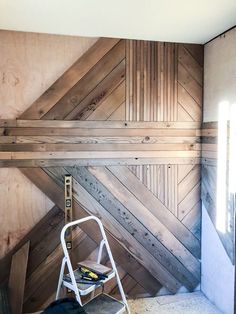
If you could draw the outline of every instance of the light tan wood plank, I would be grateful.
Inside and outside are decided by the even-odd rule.
[[[153,129],[145,128],[84,128],[50,128],[52,127],[38,128],[39,127],[29,128],[24,127],[20,128],[6,128],[5,132],[7,136],[55,136],[59,135],[66,136],[109,136],[107,137],[116,136],[142,136],[149,137],[153,136],[176,137],[188,137],[199,136],[199,131],[196,129],[165,129],[151,128]],[[111,121],[103,121],[106,122],[113,122]],[[114,121],[115,124],[119,121]]]
[[[57,152],[51,151],[53,152],[16,152],[8,153],[6,152],[0,153],[0,159],[17,159],[21,160],[28,159],[83,159],[107,158],[155,158],[162,157],[160,158],[179,157],[200,157],[200,151],[134,151],[136,152],[130,151],[85,151],[63,152]]]
[[[21,136],[11,137],[5,136],[6,141],[1,144],[7,143],[11,143],[11,139],[14,138],[14,143],[20,143],[18,144],[28,143],[35,144],[39,143],[46,144],[46,143],[51,144],[69,143],[86,144],[108,144],[106,143],[115,144],[184,144],[188,145],[189,144],[196,144],[200,142],[200,137],[143,137],[128,137],[130,136],[122,137],[119,136],[115,137],[95,137],[97,136],[92,137],[88,136],[84,137],[74,136]],[[0,141],[1,143],[1,136]]]
[[[124,102],[125,98],[125,84],[123,81],[108,97],[104,100],[96,110],[92,112],[92,113],[88,118],[87,120],[107,120],[108,117]]]
[[[191,116],[194,121],[201,121],[202,117],[202,110],[200,106],[198,104],[189,94],[179,83],[178,86],[178,101],[188,114],[189,115]]]
[[[193,207],[193,206],[199,202],[200,198],[200,182],[198,182],[187,195],[179,204],[178,207],[178,216],[181,221],[190,211]]]
[[[0,160],[0,167],[24,168],[28,167],[33,168],[43,167],[43,168],[47,167],[70,166],[75,166],[73,165],[82,166],[96,166],[117,165],[148,165],[153,164],[161,166],[161,165],[170,164],[183,165],[190,164],[194,165],[196,164],[200,164],[202,158],[195,158],[197,157],[189,158],[184,158],[174,157],[172,158],[168,157],[162,158],[164,157],[156,158],[158,157],[152,158],[138,158],[135,157],[131,158],[111,158],[109,159],[105,158],[93,159],[95,158],[89,159],[48,159],[44,159],[12,160]]]
[[[21,120],[19,119],[15,121],[18,128],[97,128],[125,128],[130,129],[134,128],[155,129],[199,129],[202,123],[198,122],[184,122],[186,121],[178,122],[173,122],[169,121],[161,122],[149,122],[121,121],[112,122],[110,121],[80,121],[50,120],[51,121],[45,120]],[[0,128],[1,132],[4,132],[5,128]]]
[[[125,102],[123,103],[109,116],[107,120],[115,121],[120,120],[125,120]]]

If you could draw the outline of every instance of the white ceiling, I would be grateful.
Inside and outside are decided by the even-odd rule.
[[[0,29],[71,35],[102,37],[111,37],[141,39],[176,42],[181,42],[204,43],[233,26],[236,24],[236,0],[122,0],[0,0]]]

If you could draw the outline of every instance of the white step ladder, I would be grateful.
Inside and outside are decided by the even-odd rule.
[[[69,289],[74,292],[76,299],[79,303],[84,309],[87,314],[120,314],[125,312],[130,314],[130,312],[121,282],[119,276],[112,254],[110,248],[103,226],[101,222],[97,217],[93,216],[88,216],[88,217],[74,221],[69,223],[64,226],[61,232],[61,242],[63,250],[64,255],[61,266],[57,291],[56,296],[56,300],[60,298],[60,293],[62,288],[65,287]],[[65,237],[67,230],[73,226],[75,226],[90,220],[95,220],[98,225],[102,235],[102,240],[100,243],[97,260],[96,262],[100,264],[102,256],[103,249],[105,245],[108,255],[109,259],[111,263],[111,272],[108,273],[106,279],[99,281],[99,283],[85,284],[76,282],[80,278],[81,272],[77,269],[73,270],[70,257],[68,251],[66,244]],[[122,301],[120,301],[108,295],[103,293],[98,295],[94,297],[95,290],[99,287],[115,277],[118,285],[119,290],[121,295]],[[91,292],[91,299],[86,303],[82,305],[81,297],[90,294]],[[67,266],[69,272],[66,278],[64,275],[65,267]]]

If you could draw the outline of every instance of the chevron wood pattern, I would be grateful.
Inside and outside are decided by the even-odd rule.
[[[190,45],[157,42],[135,41],[126,41],[126,48],[126,120],[135,121],[201,121],[202,91],[202,59],[197,55],[202,55],[201,47],[194,47]]]
[[[106,39],[100,39],[68,70],[17,120],[0,120],[0,166],[23,167],[22,172],[57,205],[58,215],[64,207],[63,194],[63,176],[69,172],[73,177],[74,218],[81,218],[89,214],[94,214],[102,220],[108,234],[110,244],[121,275],[127,296],[156,295],[163,286],[171,293],[176,293],[182,286],[192,292],[200,282],[200,162],[201,152],[200,135],[202,96],[202,47],[197,45],[162,43],[141,41]],[[49,229],[47,235],[42,234],[39,238],[42,242],[42,258],[39,263],[35,262],[37,249],[30,251],[29,260],[31,265],[27,276],[24,306],[25,312],[39,309],[49,301],[54,292],[61,255],[61,250],[58,241],[59,228],[53,231]],[[95,229],[86,225],[74,232],[75,248],[79,248],[79,256],[74,253],[76,258],[86,258],[95,254],[97,244],[100,240]],[[50,248],[46,248],[46,239],[51,236],[56,239]],[[107,289],[116,295],[117,289],[113,282]],[[49,288],[45,280],[45,273],[52,284]],[[45,223],[51,221],[52,217],[48,216]],[[8,256],[3,265],[7,268]]]

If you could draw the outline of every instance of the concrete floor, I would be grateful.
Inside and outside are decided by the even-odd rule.
[[[129,304],[130,308],[132,314],[141,314],[145,313],[154,314],[223,314],[200,292],[196,292],[192,293],[187,293],[175,295],[155,297],[156,298],[149,298],[133,300],[129,300]]]

